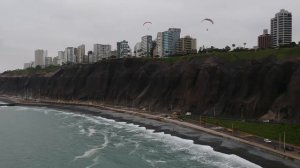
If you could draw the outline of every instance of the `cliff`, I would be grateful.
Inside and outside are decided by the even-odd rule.
[[[63,99],[94,100],[105,101],[106,103],[130,106],[152,108],[150,109],[164,112],[179,111],[183,112],[190,111],[194,114],[217,115],[227,117],[233,117],[238,118],[242,117],[254,119],[265,117],[269,119],[280,117],[281,119],[294,120],[300,120],[300,59],[293,59],[281,61],[271,57],[258,60],[230,61],[224,59],[213,57],[195,57],[171,63],[162,59],[127,59],[103,61],[99,63],[90,65],[78,65],[64,66],[50,75],[36,75],[38,74],[18,76],[5,73],[0,76],[0,94],[41,96],[46,97]]]

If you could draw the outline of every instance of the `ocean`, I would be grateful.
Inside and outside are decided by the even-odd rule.
[[[129,123],[123,122],[118,122],[114,120],[101,117],[74,113],[67,111],[38,107],[23,107],[16,106],[12,107],[0,107],[0,167],[7,168],[254,168],[261,167],[235,155],[230,155],[214,151],[213,147],[195,144],[191,140],[187,140],[167,134]]]

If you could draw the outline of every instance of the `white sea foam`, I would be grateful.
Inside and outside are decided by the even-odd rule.
[[[45,110],[42,112],[46,115],[48,115],[49,111],[47,110]]]
[[[129,132],[135,132],[133,136],[141,137],[156,141],[163,143],[168,150],[167,152],[184,152],[190,155],[182,159],[196,161],[210,165],[213,165],[217,167],[232,168],[239,167],[256,168],[261,167],[244,159],[238,156],[225,154],[218,152],[214,151],[212,147],[202,145],[194,144],[192,140],[187,140],[177,137],[166,134],[162,132],[158,133],[155,133],[154,130],[148,130],[144,127],[140,127],[134,124],[129,124],[125,122],[118,122],[114,120],[108,119],[101,117],[93,117],[80,114],[69,113],[68,115],[79,117],[79,116],[84,118],[91,122],[98,124],[111,125],[116,129],[124,129]],[[104,134],[104,143],[101,145],[88,150],[84,154],[80,156],[76,156],[75,160],[79,159],[88,158],[94,156],[98,152],[106,147],[109,143],[108,138],[106,134]],[[144,159],[149,163],[154,166],[158,163],[163,163],[166,161],[160,160],[156,160]],[[89,128],[88,133],[89,136],[91,136],[97,131],[93,128]],[[132,154],[136,151],[140,144],[136,142],[134,149],[129,153]],[[115,146],[120,146],[121,144],[116,143]],[[91,165],[87,167],[90,168],[95,165]],[[112,137],[114,136],[112,133]]]
[[[88,135],[89,137],[93,136],[96,132],[96,130],[95,129],[90,127],[89,129],[88,127]]]
[[[135,153],[138,149],[140,145],[139,142],[135,141],[132,142],[136,145],[134,145],[134,149],[131,151],[130,151],[129,155],[131,155]]]
[[[98,151],[103,149],[106,148],[109,142],[108,138],[106,134],[103,134],[104,138],[104,143],[101,145],[91,149],[87,150],[89,151],[84,151],[86,152],[82,155],[78,156],[76,156],[74,160],[82,159],[87,158],[89,158],[95,155]]]
[[[80,129],[79,133],[80,131],[80,134],[86,134],[86,133],[85,129],[81,128],[83,129]]]
[[[19,107],[19,105],[16,109],[16,111],[24,111],[30,109],[27,107]],[[34,108],[31,108],[32,111]]]
[[[97,156],[97,157],[93,159],[93,164],[90,165],[85,168],[91,168],[99,164],[99,156]]]
[[[256,168],[261,167],[257,165],[235,155],[229,155],[214,151],[212,147],[208,146],[194,144],[192,140],[187,140],[167,134],[161,133],[150,133],[153,134],[153,140],[160,141],[164,143],[169,147],[171,151],[175,152],[180,151],[188,153],[194,156],[187,158],[189,159],[198,161],[202,163],[206,163],[210,165],[214,165],[218,167],[230,168],[239,167]]]
[[[161,132],[154,132],[154,130],[148,130],[144,127],[136,127],[136,125],[131,124],[127,124],[123,122],[120,122],[117,124],[126,125],[124,128],[127,130],[133,130],[137,132],[135,136],[138,136],[152,140],[161,142],[165,144],[170,150],[170,152],[176,152],[180,151],[193,155],[186,158],[186,160],[193,160],[198,161],[202,163],[206,163],[210,165],[214,165],[218,167],[232,168],[237,167],[257,168],[261,166],[259,166],[244,159],[238,156],[234,155],[230,155],[214,151],[212,147],[208,146],[201,145],[195,144],[192,140],[188,140],[184,139]],[[145,160],[155,167],[155,161],[147,159]],[[129,154],[133,154],[137,149],[133,149]],[[134,132],[130,131],[128,132]]]
[[[97,118],[107,122],[113,123],[117,122],[115,120],[111,119],[104,118],[99,116],[95,117]]]

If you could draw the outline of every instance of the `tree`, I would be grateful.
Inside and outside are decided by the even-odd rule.
[[[226,46],[225,49],[226,52],[230,51],[232,49],[228,46]]]
[[[234,44],[232,44],[233,49],[234,49],[236,45]]]
[[[296,42],[291,42],[290,45],[290,47],[295,47],[297,45]]]
[[[243,43],[244,47],[244,49],[247,43],[245,42]]]
[[[39,65],[38,65],[34,68],[37,70],[39,70],[43,68]]]

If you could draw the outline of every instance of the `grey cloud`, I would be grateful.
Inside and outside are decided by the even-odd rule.
[[[101,43],[110,44],[116,49],[116,42],[122,40],[128,40],[132,48],[140,39],[142,35],[149,34],[155,36],[157,32],[165,30],[170,27],[178,27],[182,28],[182,35],[192,35],[198,39],[198,47],[203,45],[221,47],[235,43],[238,45],[247,42],[248,47],[256,46],[257,36],[261,33],[264,28],[269,28],[270,18],[283,7],[293,13],[293,41],[300,41],[300,21],[300,11],[300,2],[297,0],[253,0],[249,1],[241,0],[136,0],[0,0],[0,39],[2,39],[0,55],[0,72],[9,69],[22,68],[24,62],[28,62],[34,59],[34,50],[38,48],[47,49],[50,56],[56,56],[58,50],[62,50],[68,46],[77,46],[83,43],[87,45],[87,50],[92,48],[93,43]],[[206,27],[201,22],[202,18],[210,17],[214,19],[216,23],[206,31]],[[149,31],[142,27],[142,23],[147,20],[154,22]]]

